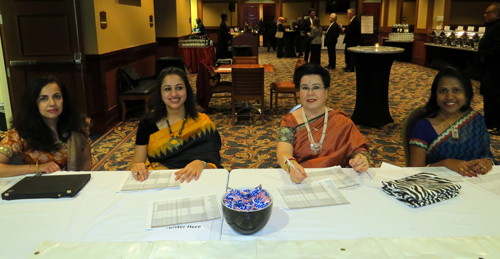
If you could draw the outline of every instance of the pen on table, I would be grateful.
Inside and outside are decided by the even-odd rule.
[[[286,156],[284,156],[285,161],[294,169],[301,175],[302,175],[300,171],[296,168]],[[304,179],[305,182],[309,184],[310,184],[307,179]]]

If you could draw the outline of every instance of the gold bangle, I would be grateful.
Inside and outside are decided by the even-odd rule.
[[[36,163],[37,173],[40,173],[39,162],[37,159]]]
[[[426,167],[430,167],[431,164],[427,164]]]
[[[35,172],[32,168],[32,166],[31,168],[32,164],[29,164],[29,168],[30,172],[35,173]]]
[[[492,166],[495,166],[495,164],[492,158],[488,157],[487,158],[492,164]]]

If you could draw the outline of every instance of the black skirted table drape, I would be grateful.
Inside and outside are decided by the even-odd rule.
[[[355,124],[372,127],[379,128],[389,123],[395,122],[390,115],[388,95],[389,78],[392,64],[399,54],[405,50],[401,48],[381,46],[379,47],[369,46],[348,47],[348,51],[352,52],[355,60],[356,76],[356,102],[354,111],[351,119]]]

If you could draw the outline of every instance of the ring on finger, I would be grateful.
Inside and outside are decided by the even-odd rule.
[[[135,175],[138,176],[139,176],[139,172],[136,172]]]
[[[462,168],[458,169],[462,172],[464,172],[464,169]]]

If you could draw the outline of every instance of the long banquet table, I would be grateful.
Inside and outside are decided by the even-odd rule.
[[[0,258],[223,258],[274,258],[278,256],[289,258],[313,257],[318,258],[436,258],[500,258],[500,225],[498,219],[500,212],[500,199],[466,182],[461,182],[462,189],[456,198],[420,208],[411,208],[376,188],[368,186],[372,177],[383,169],[375,168],[369,170],[369,174],[360,174],[350,169],[342,169],[361,185],[357,188],[340,190],[351,203],[346,205],[292,210],[284,208],[277,188],[293,184],[283,169],[235,169],[230,174],[225,170],[206,170],[198,181],[181,184],[181,188],[122,193],[117,192],[130,172],[92,172],[92,179],[75,198],[4,201],[0,201]],[[262,230],[253,235],[244,236],[236,233],[222,220],[200,223],[186,224],[197,228],[167,228],[151,230],[146,230],[146,220],[148,201],[190,197],[215,193],[219,199],[228,186],[232,188],[254,187],[261,183],[274,197],[274,205],[270,221]],[[0,178],[0,191],[4,191],[20,177]],[[496,166],[490,174],[500,174],[500,167]],[[401,172],[417,172],[410,168],[400,168]],[[5,185],[4,180],[15,180]]]

